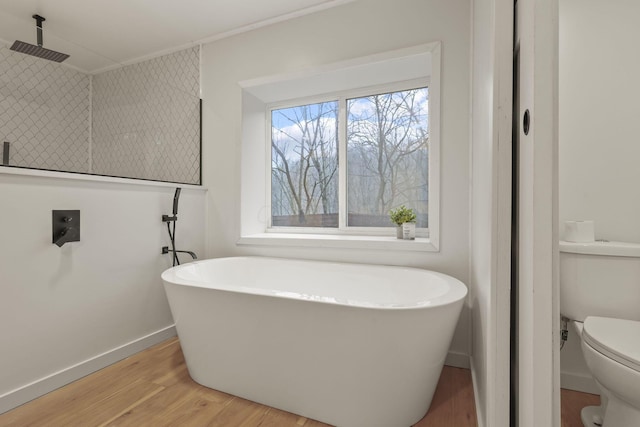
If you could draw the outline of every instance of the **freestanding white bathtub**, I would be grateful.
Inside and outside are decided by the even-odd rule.
[[[236,257],[199,261],[165,270],[162,277],[189,372],[192,378],[202,385],[323,422],[343,427],[406,427],[419,421],[429,408],[467,290],[463,283],[447,275],[421,269],[254,257]]]

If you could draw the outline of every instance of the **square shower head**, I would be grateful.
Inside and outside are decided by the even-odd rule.
[[[70,55],[50,50],[45,48],[20,41],[16,40],[10,48],[11,50],[22,53],[41,58],[53,61],[60,63],[67,59]]]

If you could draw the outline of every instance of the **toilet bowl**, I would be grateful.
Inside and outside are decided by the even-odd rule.
[[[640,244],[613,242],[568,243],[560,242],[560,269],[561,313],[573,321],[581,340],[581,347],[586,363],[601,393],[601,403],[599,407],[590,406],[582,409],[581,418],[585,427],[640,427]]]
[[[594,317],[589,317],[585,320],[582,336],[582,349],[585,360],[595,380],[607,398],[605,404],[600,407],[603,412],[601,415],[604,427],[623,427],[640,426],[640,322],[621,319]]]

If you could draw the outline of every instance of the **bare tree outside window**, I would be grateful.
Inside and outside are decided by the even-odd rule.
[[[429,143],[428,120],[428,87],[356,98],[347,100],[347,172],[348,226],[392,227],[388,214],[389,210],[403,204],[417,211],[417,228],[428,228],[428,153]]]
[[[338,116],[338,101],[320,103],[273,110],[271,114],[272,179],[271,194],[272,226],[311,227],[338,227],[338,140],[337,136]]]
[[[277,109],[271,110],[271,209],[272,227],[394,227],[389,218],[389,210],[403,204],[417,211],[417,228],[428,228],[428,168],[429,146],[428,113],[428,87],[413,89]],[[339,198],[339,169],[338,154],[341,143],[346,146],[346,171],[340,171],[346,174],[346,218],[340,218]],[[338,124],[340,117],[344,117],[345,125],[340,136]],[[341,107],[343,116],[339,115]]]

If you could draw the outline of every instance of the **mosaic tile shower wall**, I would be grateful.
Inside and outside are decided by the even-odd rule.
[[[89,172],[90,92],[90,76],[52,62],[11,51],[8,47],[0,44],[0,143],[7,140],[11,144],[9,164],[15,166],[76,172]]]
[[[0,151],[4,140],[11,143],[10,165],[24,167],[194,184],[200,184],[200,118],[199,83],[199,48],[196,47],[92,76],[74,70],[66,66],[14,52],[0,45]]]
[[[200,113],[199,100],[199,47],[188,49],[93,76],[93,124],[92,173],[195,184],[200,184]]]

